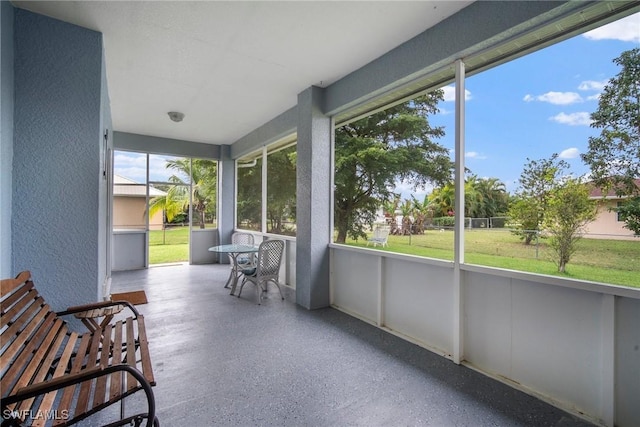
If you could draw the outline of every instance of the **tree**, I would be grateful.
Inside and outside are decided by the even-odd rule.
[[[237,173],[237,201],[236,205],[237,213],[237,223],[240,228],[255,230],[259,231],[261,227],[262,209],[262,158],[258,158],[254,163],[246,163],[238,164]]]
[[[439,188],[435,188],[429,196],[429,201],[434,207],[435,211],[434,216],[439,217],[446,216],[454,212],[455,206],[455,187],[453,183],[450,182]]]
[[[216,162],[212,160],[180,158],[167,161],[166,168],[179,172],[169,177],[169,182],[175,184],[167,189],[167,195],[156,197],[150,200],[150,216],[160,210],[164,210],[168,221],[172,220],[175,215],[186,210],[191,202],[194,217],[192,221],[197,221],[201,229],[205,229],[206,215],[215,213],[217,193],[217,171]],[[189,191],[189,183],[184,181],[181,176],[191,177],[191,201]]]
[[[422,202],[421,202],[412,195],[413,215],[415,219],[413,229],[416,234],[423,234],[425,229],[425,225],[431,225],[433,221],[434,211],[434,205],[430,201],[426,194],[424,198]]]
[[[476,189],[482,196],[482,204],[475,216],[482,218],[501,216],[507,212],[508,206],[508,196],[505,184],[497,178],[482,178],[477,180],[476,185]]]
[[[400,203],[401,198],[401,194],[394,193],[392,198],[383,201],[382,206],[385,217],[391,218],[395,218],[395,213]]]
[[[625,223],[624,227],[633,231],[635,236],[640,236],[640,197],[635,197],[626,201],[617,208],[617,211]]]
[[[165,196],[156,196],[149,200],[149,213],[151,217],[160,211],[163,211],[167,222],[171,222],[179,215],[184,214],[185,210],[184,198],[181,190],[183,190],[176,185],[163,185],[157,187],[165,192]],[[171,182],[173,177],[169,177],[169,181]]]
[[[478,217],[482,209],[484,201],[484,196],[480,190],[478,185],[479,179],[475,174],[465,180],[464,191],[465,198],[464,199],[465,206],[464,211],[464,216],[469,218]]]
[[[403,203],[399,207],[401,212],[402,218],[402,234],[407,235],[412,234],[413,222],[413,218],[412,218],[414,211],[414,206],[410,200],[405,199]]]
[[[527,245],[533,240],[543,222],[550,192],[558,186],[559,180],[563,173],[570,166],[563,160],[558,160],[558,154],[554,153],[549,159],[533,160],[527,158],[527,163],[519,179],[519,186],[512,204],[509,209],[508,215],[514,223],[514,234],[518,235]]]
[[[541,219],[538,210],[538,202],[533,198],[515,197],[509,207],[508,216],[514,223],[511,224],[513,234],[515,234],[520,237],[520,239],[524,241],[525,245],[529,245],[534,239],[537,236]]]
[[[564,273],[572,255],[576,249],[576,245],[581,236],[581,232],[587,223],[594,220],[596,216],[596,201],[590,200],[588,187],[571,177],[555,188],[549,193],[545,213],[544,222],[545,230],[550,236],[549,244],[555,255],[555,260],[559,272]]]
[[[284,225],[287,221],[295,222],[296,214],[296,147],[292,146],[269,154],[267,158],[267,222],[268,220],[267,232],[277,234],[292,233],[292,230],[285,230]]]
[[[605,195],[612,187],[618,196],[640,194],[640,188],[633,182],[640,177],[640,48],[636,48],[624,52],[617,58],[612,61],[621,67],[621,71],[606,84],[599,98],[598,108],[591,116],[592,123],[591,127],[602,130],[599,136],[589,138],[589,150],[580,156],[591,169],[592,178],[595,184],[604,189]]]
[[[506,186],[497,178],[480,178],[476,175],[470,175],[465,181],[465,217],[480,218],[486,218],[505,214],[508,206],[508,195],[506,191]],[[434,189],[429,198],[432,208],[436,210],[435,216],[445,216],[454,211],[455,199],[455,187],[454,183],[450,182],[442,187]]]
[[[427,183],[443,183],[450,180],[453,166],[446,148],[432,140],[444,136],[444,130],[440,127],[431,127],[427,115],[438,113],[437,103],[443,99],[443,90],[438,90],[407,102],[402,103],[336,129],[335,138],[335,225],[337,229],[337,242],[344,243],[348,234],[352,238],[366,238],[365,225],[371,226],[375,219],[377,210],[383,202],[391,199],[397,181],[407,181],[416,188]]]

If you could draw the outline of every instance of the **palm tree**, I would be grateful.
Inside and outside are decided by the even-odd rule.
[[[402,235],[412,234],[411,232],[412,224],[412,220],[413,206],[410,200],[406,199],[405,198],[404,202],[399,207],[402,217]]]
[[[185,211],[184,198],[183,194],[184,190],[184,186],[174,185],[166,187],[165,195],[151,198],[149,202],[149,215],[151,216],[160,211],[164,211],[164,215],[167,222],[171,222],[178,215]],[[173,177],[169,177],[171,183]]]
[[[453,214],[455,206],[455,188],[453,183],[448,183],[442,187],[434,189],[429,198],[429,200],[437,210],[435,214],[437,216],[449,216]]]
[[[477,190],[481,193],[483,197],[481,210],[478,214],[479,217],[492,217],[504,215],[506,214],[508,207],[508,196],[505,184],[497,178],[484,178],[477,181],[476,186]]]
[[[415,219],[414,225],[414,229],[415,233],[423,234],[427,220],[427,218],[431,224],[434,214],[434,204],[430,201],[428,196],[425,196],[422,202],[418,201],[412,194],[413,210],[413,215]]]
[[[475,174],[466,179],[464,187],[465,195],[464,202],[465,200],[465,217],[471,217],[469,218],[479,217],[482,210],[483,202],[484,197],[478,186],[479,179]]]
[[[201,229],[205,229],[206,214],[215,212],[215,208],[217,185],[217,175],[216,162],[212,160],[180,158],[167,161],[166,168],[175,170],[180,173],[170,176],[168,181],[172,184],[167,191],[165,196],[159,196],[150,200],[149,210],[151,215],[160,210],[164,210],[166,217],[169,222],[178,214],[188,209],[191,202],[193,213]],[[179,175],[191,177],[191,201],[189,195],[189,183],[184,181]]]

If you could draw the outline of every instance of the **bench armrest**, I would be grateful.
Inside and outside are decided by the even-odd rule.
[[[127,301],[109,301],[99,302],[76,306],[68,307],[66,310],[55,313],[59,316],[62,316],[81,312],[94,309],[106,308],[118,305],[123,305],[128,307],[133,313],[135,318],[137,318],[139,314],[137,310],[134,305]]]

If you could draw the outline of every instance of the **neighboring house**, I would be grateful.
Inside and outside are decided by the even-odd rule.
[[[597,218],[587,225],[585,232],[585,237],[593,238],[612,239],[629,239],[636,238],[633,231],[623,227],[626,223],[620,218],[616,208],[626,200],[627,196],[621,197],[616,195],[614,190],[609,190],[608,194],[603,194],[602,189],[594,187],[590,192],[590,199],[598,201]],[[640,187],[640,178],[634,182]]]
[[[113,229],[145,229],[146,225],[146,214],[147,210],[146,201],[146,184],[141,184],[119,175],[114,175],[113,204]],[[161,230],[163,225],[163,211],[158,211],[149,220],[149,230]],[[150,186],[149,191],[149,197],[165,196],[166,193]]]

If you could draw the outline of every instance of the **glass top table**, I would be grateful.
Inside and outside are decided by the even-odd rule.
[[[238,263],[238,256],[241,254],[254,253],[258,252],[259,247],[255,245],[239,244],[226,244],[210,247],[207,251],[219,253],[227,253],[231,258],[232,262],[230,275],[224,287],[227,288],[231,285],[231,295],[234,295],[237,284],[240,271]]]

